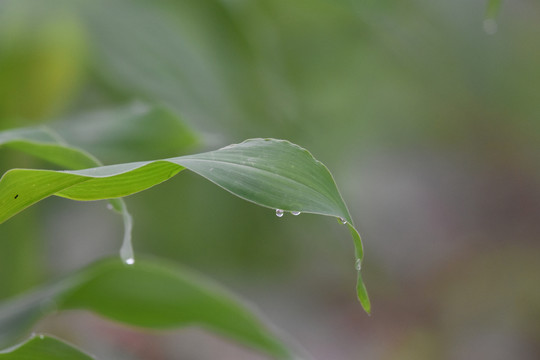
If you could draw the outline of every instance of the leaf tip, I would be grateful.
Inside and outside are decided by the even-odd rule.
[[[367,290],[361,276],[360,270],[358,273],[357,288],[357,295],[360,302],[365,312],[369,315],[371,315],[371,305],[367,291]]]

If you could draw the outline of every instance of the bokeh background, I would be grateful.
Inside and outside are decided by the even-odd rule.
[[[306,148],[330,168],[362,234],[366,253],[363,274],[373,303],[373,314],[367,317],[356,300],[353,247],[348,232],[333,219],[307,215],[278,218],[271,211],[240,200],[195,175],[184,172],[164,184],[126,199],[135,220],[134,243],[136,254],[150,254],[185,264],[215,279],[256,305],[263,314],[317,359],[539,359],[540,348],[540,3],[536,0],[502,1],[497,12],[497,1],[389,0],[166,0],[60,1],[0,0],[0,128],[59,123],[84,128],[85,123],[117,121],[116,112],[157,105],[192,133],[189,142],[162,149],[132,143],[133,151],[93,149],[105,164],[173,156],[213,149],[252,137],[285,138]],[[0,226],[0,298],[6,298],[118,251],[122,228],[121,219],[107,211],[105,202],[81,203],[51,197]],[[195,328],[166,332],[148,332],[127,328],[79,311],[48,316],[37,328],[61,337],[104,359],[261,359],[265,357]],[[1,149],[0,168],[48,166],[10,150]],[[81,145],[92,146],[91,127],[81,134]],[[152,134],[152,114],[145,117],[143,133]]]

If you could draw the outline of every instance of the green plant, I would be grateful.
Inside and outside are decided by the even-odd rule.
[[[73,170],[51,170],[13,169],[6,172],[0,180],[0,223],[35,203],[52,195],[83,201],[108,199],[112,208],[122,213],[125,225],[124,242],[120,251],[123,262],[112,259],[96,263],[63,279],[4,303],[0,308],[0,344],[6,345],[19,338],[37,319],[53,309],[87,309],[114,320],[141,327],[163,329],[196,323],[278,358],[292,358],[293,354],[279,337],[268,329],[258,317],[233,296],[209,281],[185,269],[160,260],[135,260],[131,244],[131,217],[122,198],[149,188],[166,180],[186,169],[198,174],[240,198],[276,210],[276,215],[310,213],[335,217],[349,229],[355,243],[358,275],[357,291],[359,299],[366,312],[370,313],[370,303],[360,273],[363,254],[361,239],[347,208],[328,169],[306,150],[287,141],[271,139],[252,139],[209,152],[151,161],[136,162],[105,166],[84,150],[71,146],[51,128],[41,127],[10,130],[0,133],[0,146],[9,147]],[[2,355],[5,359],[16,358],[21,351],[54,351],[72,353],[74,349],[53,339],[37,337]]]

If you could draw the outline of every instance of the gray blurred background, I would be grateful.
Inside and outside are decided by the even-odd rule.
[[[366,257],[363,272],[373,306],[372,316],[365,315],[356,299],[353,244],[347,231],[332,219],[309,215],[276,217],[272,211],[240,200],[193,174],[183,172],[166,183],[125,199],[134,218],[134,243],[136,254],[150,254],[186,264],[241,294],[316,359],[514,359],[531,360],[540,358],[540,3],[534,0],[502,1],[500,11],[485,1],[225,0],[167,0],[59,1],[5,0],[0,2],[0,129],[61,121],[66,124],[115,121],[116,110],[158,105],[194,133],[198,140],[164,149],[133,145],[133,151],[94,150],[105,164],[175,156],[212,149],[253,137],[283,137],[308,149],[331,170],[364,240]],[[51,197],[0,226],[0,298],[5,298],[118,251],[122,233],[121,219],[107,210],[105,202],[81,203]],[[195,328],[166,332],[149,332],[123,327],[80,311],[48,316],[37,328],[64,338],[105,359],[263,359],[262,356]],[[4,148],[0,158],[1,171],[14,167],[50,167]],[[79,136],[92,148],[92,127]],[[152,133],[151,114],[143,131]]]

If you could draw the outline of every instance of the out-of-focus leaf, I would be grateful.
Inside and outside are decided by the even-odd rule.
[[[197,144],[198,139],[194,132],[177,116],[163,106],[152,106],[138,102],[129,105],[116,108],[101,110],[82,114],[51,125],[54,130],[70,144],[75,144],[91,153],[103,162],[123,162],[137,160],[153,159],[167,156],[172,153],[179,153]]]
[[[40,317],[48,312],[56,310],[79,309],[89,310],[113,320],[136,326],[157,329],[169,329],[189,325],[198,325],[221,334],[280,359],[289,359],[291,355],[283,343],[264,324],[248,306],[211,281],[182,267],[157,261],[142,260],[130,267],[116,260],[107,259],[96,263],[58,282],[38,291],[24,295],[0,306],[0,344],[7,344],[18,336]]]
[[[87,44],[84,31],[75,13],[66,6],[56,1],[39,2],[24,0],[5,0],[0,2],[0,80],[0,128],[10,126],[9,122],[24,119],[41,119],[56,113],[66,106],[76,92],[82,75]]]
[[[8,146],[56,164],[69,169],[80,169],[103,165],[96,158],[120,162],[136,158],[151,158],[162,157],[173,152],[179,152],[195,145],[198,141],[197,136],[175,115],[163,107],[157,106],[151,106],[141,103],[134,103],[127,106],[87,113],[47,126],[32,127],[9,130],[0,132],[0,146]],[[77,144],[77,147],[67,144]]]
[[[113,2],[97,0],[83,3],[80,8],[81,14],[86,23],[95,54],[93,66],[94,72],[114,88],[126,93],[149,99],[163,101],[176,110],[180,111],[196,124],[210,130],[210,120],[230,118],[231,101],[228,94],[215,71],[215,65],[209,54],[202,53],[198,40],[184,26],[194,20],[187,16],[181,21],[156,2],[132,1],[118,0]]]
[[[488,0],[486,5],[485,18],[488,19],[492,19],[496,18],[500,10],[501,4],[501,0]]]
[[[74,171],[65,171],[14,169],[6,172],[0,180],[0,223],[36,202],[51,195],[55,195],[77,200],[96,200],[123,197],[143,190],[166,180],[186,168],[204,177],[235,195],[259,205],[286,212],[302,212],[337,217],[342,223],[346,223],[353,237],[356,247],[357,267],[359,271],[363,256],[362,243],[348,210],[328,169],[306,150],[287,141],[271,139],[251,139],[239,144],[231,145],[221,149],[204,153],[146,162],[127,163]],[[359,274],[357,290],[359,298],[365,310],[370,313],[370,305],[366,290]]]
[[[501,0],[488,0],[485,13],[483,24],[484,31],[489,35],[496,34],[498,25],[497,24],[496,19],[499,13],[501,5]]]
[[[7,146],[40,158],[63,167],[71,169],[80,169],[102,165],[95,157],[83,150],[68,145],[53,132],[43,125],[39,127],[33,127],[10,130],[0,132],[0,146]]]
[[[95,358],[84,353],[80,350],[64,342],[52,337],[43,335],[35,335],[26,341],[11,348],[4,351],[0,351],[0,360],[33,360],[37,359],[44,360],[90,360]]]

